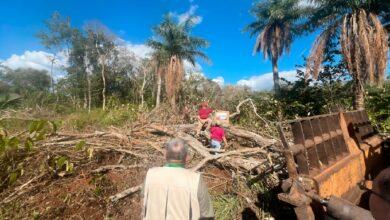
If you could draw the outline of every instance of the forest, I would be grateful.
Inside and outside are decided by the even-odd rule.
[[[345,111],[366,109],[371,123],[379,133],[388,135],[390,131],[390,81],[388,63],[390,39],[390,6],[386,1],[366,0],[347,0],[343,1],[313,0],[312,4],[302,5],[299,0],[255,0],[250,12],[254,21],[241,29],[254,41],[253,52],[272,62],[273,90],[256,91],[241,85],[221,85],[199,73],[195,67],[197,60],[212,62],[204,51],[212,42],[193,34],[194,20],[191,16],[181,23],[170,14],[162,15],[160,23],[154,26],[147,44],[152,50],[145,58],[139,57],[127,47],[125,42],[100,21],[89,22],[82,27],[73,26],[71,17],[55,12],[44,22],[45,27],[35,36],[51,54],[51,71],[28,68],[13,69],[0,62],[0,219],[137,219],[141,212],[141,197],[138,193],[148,168],[164,165],[163,146],[171,137],[180,137],[188,141],[192,149],[190,167],[203,173],[211,194],[217,219],[286,219],[293,212],[276,199],[279,181],[286,173],[275,123],[291,119]],[[216,157],[208,151],[206,138],[195,136],[193,128],[200,103],[205,101],[214,109],[229,111],[231,115],[227,137],[231,145]],[[309,55],[296,64],[296,80],[290,81],[278,75],[278,60],[288,53],[293,42],[300,37],[318,32]],[[59,61],[59,56],[67,57],[61,68],[61,77],[53,66]],[[256,168],[245,166],[251,161],[257,164]]]

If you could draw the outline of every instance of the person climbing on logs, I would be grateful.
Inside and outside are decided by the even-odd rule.
[[[216,150],[220,150],[222,146],[222,142],[224,142],[224,147],[226,148],[228,144],[225,135],[225,131],[218,120],[213,122],[211,128],[210,126],[210,131],[211,147]]]
[[[214,211],[208,189],[200,173],[185,169],[185,165],[188,158],[188,145],[183,139],[177,138],[168,142],[165,147],[166,148],[165,155],[167,164],[163,167],[155,167],[148,170],[144,184],[143,191],[143,206],[142,219],[146,220],[165,219],[177,220],[204,219],[214,219]]]
[[[209,102],[205,101],[201,103],[201,106],[198,111],[198,126],[196,135],[198,136],[204,126],[206,126],[205,130],[208,130],[210,127],[212,121],[211,116],[213,109],[209,108],[208,103]]]

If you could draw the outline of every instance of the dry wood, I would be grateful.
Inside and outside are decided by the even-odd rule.
[[[121,199],[131,195],[141,190],[142,188],[142,184],[135,186],[125,190],[110,197],[109,198],[111,202],[116,202]]]
[[[76,139],[84,139],[89,138],[100,137],[104,136],[105,137],[111,137],[116,138],[123,141],[127,142],[129,141],[129,137],[128,139],[127,135],[117,132],[112,131],[108,132],[96,131],[94,133],[84,134],[66,133],[58,133],[59,136],[63,136],[64,137],[57,139],[53,139],[58,142],[59,142]]]
[[[23,191],[24,188],[29,185],[33,182],[37,181],[38,180],[47,174],[47,173],[43,172],[45,173],[43,173],[39,175],[34,177],[25,183],[20,186],[16,188],[16,190],[0,202],[0,203],[5,204],[3,203],[8,203],[12,201],[18,197],[19,196],[25,193],[27,191]]]
[[[142,158],[146,158],[147,156],[148,155],[139,154],[129,150],[121,148],[105,147],[95,147],[93,148],[97,150],[108,151],[113,151],[129,154],[136,157]]]
[[[225,128],[229,136],[230,135],[235,136],[251,140],[262,146],[269,146],[275,144],[278,140],[272,137],[273,138],[267,138],[253,132],[242,129],[236,126],[230,126]],[[174,126],[174,128],[180,131],[187,132],[192,131],[196,129],[196,124],[184,124],[180,125]],[[159,130],[165,132],[169,129],[165,128],[164,130]],[[173,133],[170,133],[171,136],[173,136]]]
[[[276,143],[277,141],[274,139],[264,138],[264,137],[253,132],[249,131],[233,126],[232,126],[227,129],[228,134],[243,138],[248,139],[255,141],[258,145],[263,146],[269,146]]]
[[[211,155],[207,157],[206,157],[195,166],[191,168],[191,170],[196,171],[197,171],[203,167],[208,162],[217,160],[221,158],[233,155],[248,155],[260,153],[266,154],[267,152],[262,148],[245,148],[243,149],[235,150],[224,153],[223,154]]]
[[[237,157],[227,157],[219,159],[221,160],[218,161],[222,163],[227,163],[234,167],[242,169],[248,172],[249,172],[257,168],[266,162],[267,162],[267,159],[256,159],[252,157],[247,158]]]
[[[164,151],[158,144],[151,142],[147,142],[147,145],[152,146],[152,147],[163,155],[164,155]]]
[[[241,113],[240,107],[244,104],[248,102],[250,103],[253,109],[253,111],[257,117],[263,121],[266,125],[267,126],[269,126],[269,121],[262,117],[257,113],[257,109],[251,98],[248,98],[240,102],[239,103],[236,107],[236,112],[231,114],[230,114],[229,118],[232,118]]]
[[[122,165],[105,165],[107,166],[102,166],[96,169],[91,171],[91,173],[101,173],[106,172],[112,170],[127,169],[143,167],[143,165],[128,165],[130,166]]]

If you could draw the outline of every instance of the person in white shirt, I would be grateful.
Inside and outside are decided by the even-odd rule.
[[[188,158],[188,146],[183,139],[173,139],[166,144],[166,158],[167,162],[165,166],[152,168],[147,173],[143,190],[143,209],[142,218],[146,220],[165,219],[167,220],[214,219],[214,212],[209,194],[208,189],[200,173],[185,169],[185,164]]]

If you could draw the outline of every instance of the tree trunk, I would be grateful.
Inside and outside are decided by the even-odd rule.
[[[91,110],[91,82],[89,74],[87,72],[87,79],[88,95],[88,112],[92,111]]]
[[[144,105],[144,90],[146,82],[146,72],[144,68],[143,73],[143,80],[142,85],[140,90],[141,102],[140,108],[143,109]]]
[[[53,73],[54,59],[52,59],[51,63],[50,78],[50,86],[53,93],[54,93],[54,86],[53,77]]]
[[[176,93],[174,93],[171,98],[170,101],[171,106],[174,108],[176,108]]]
[[[102,72],[101,72],[103,84],[102,97],[103,98],[102,103],[102,107],[103,111],[105,110],[106,106],[106,81],[104,71],[105,64],[104,66],[105,61],[105,57],[103,55],[102,60],[102,65],[101,63],[102,68]]]
[[[87,93],[84,89],[84,99],[83,108],[86,109],[87,107],[88,102],[87,97]]]
[[[272,60],[273,76],[274,87],[273,88],[276,96],[277,98],[280,94],[280,84],[279,80],[278,67],[277,58],[274,58],[273,56]]]
[[[161,94],[162,76],[161,78],[161,75],[160,70],[161,69],[157,68],[157,88],[156,103],[156,108],[158,108],[160,104]]]
[[[360,80],[361,79],[358,79],[354,78],[354,95],[353,108],[356,110],[360,110],[364,109],[364,87]]]

